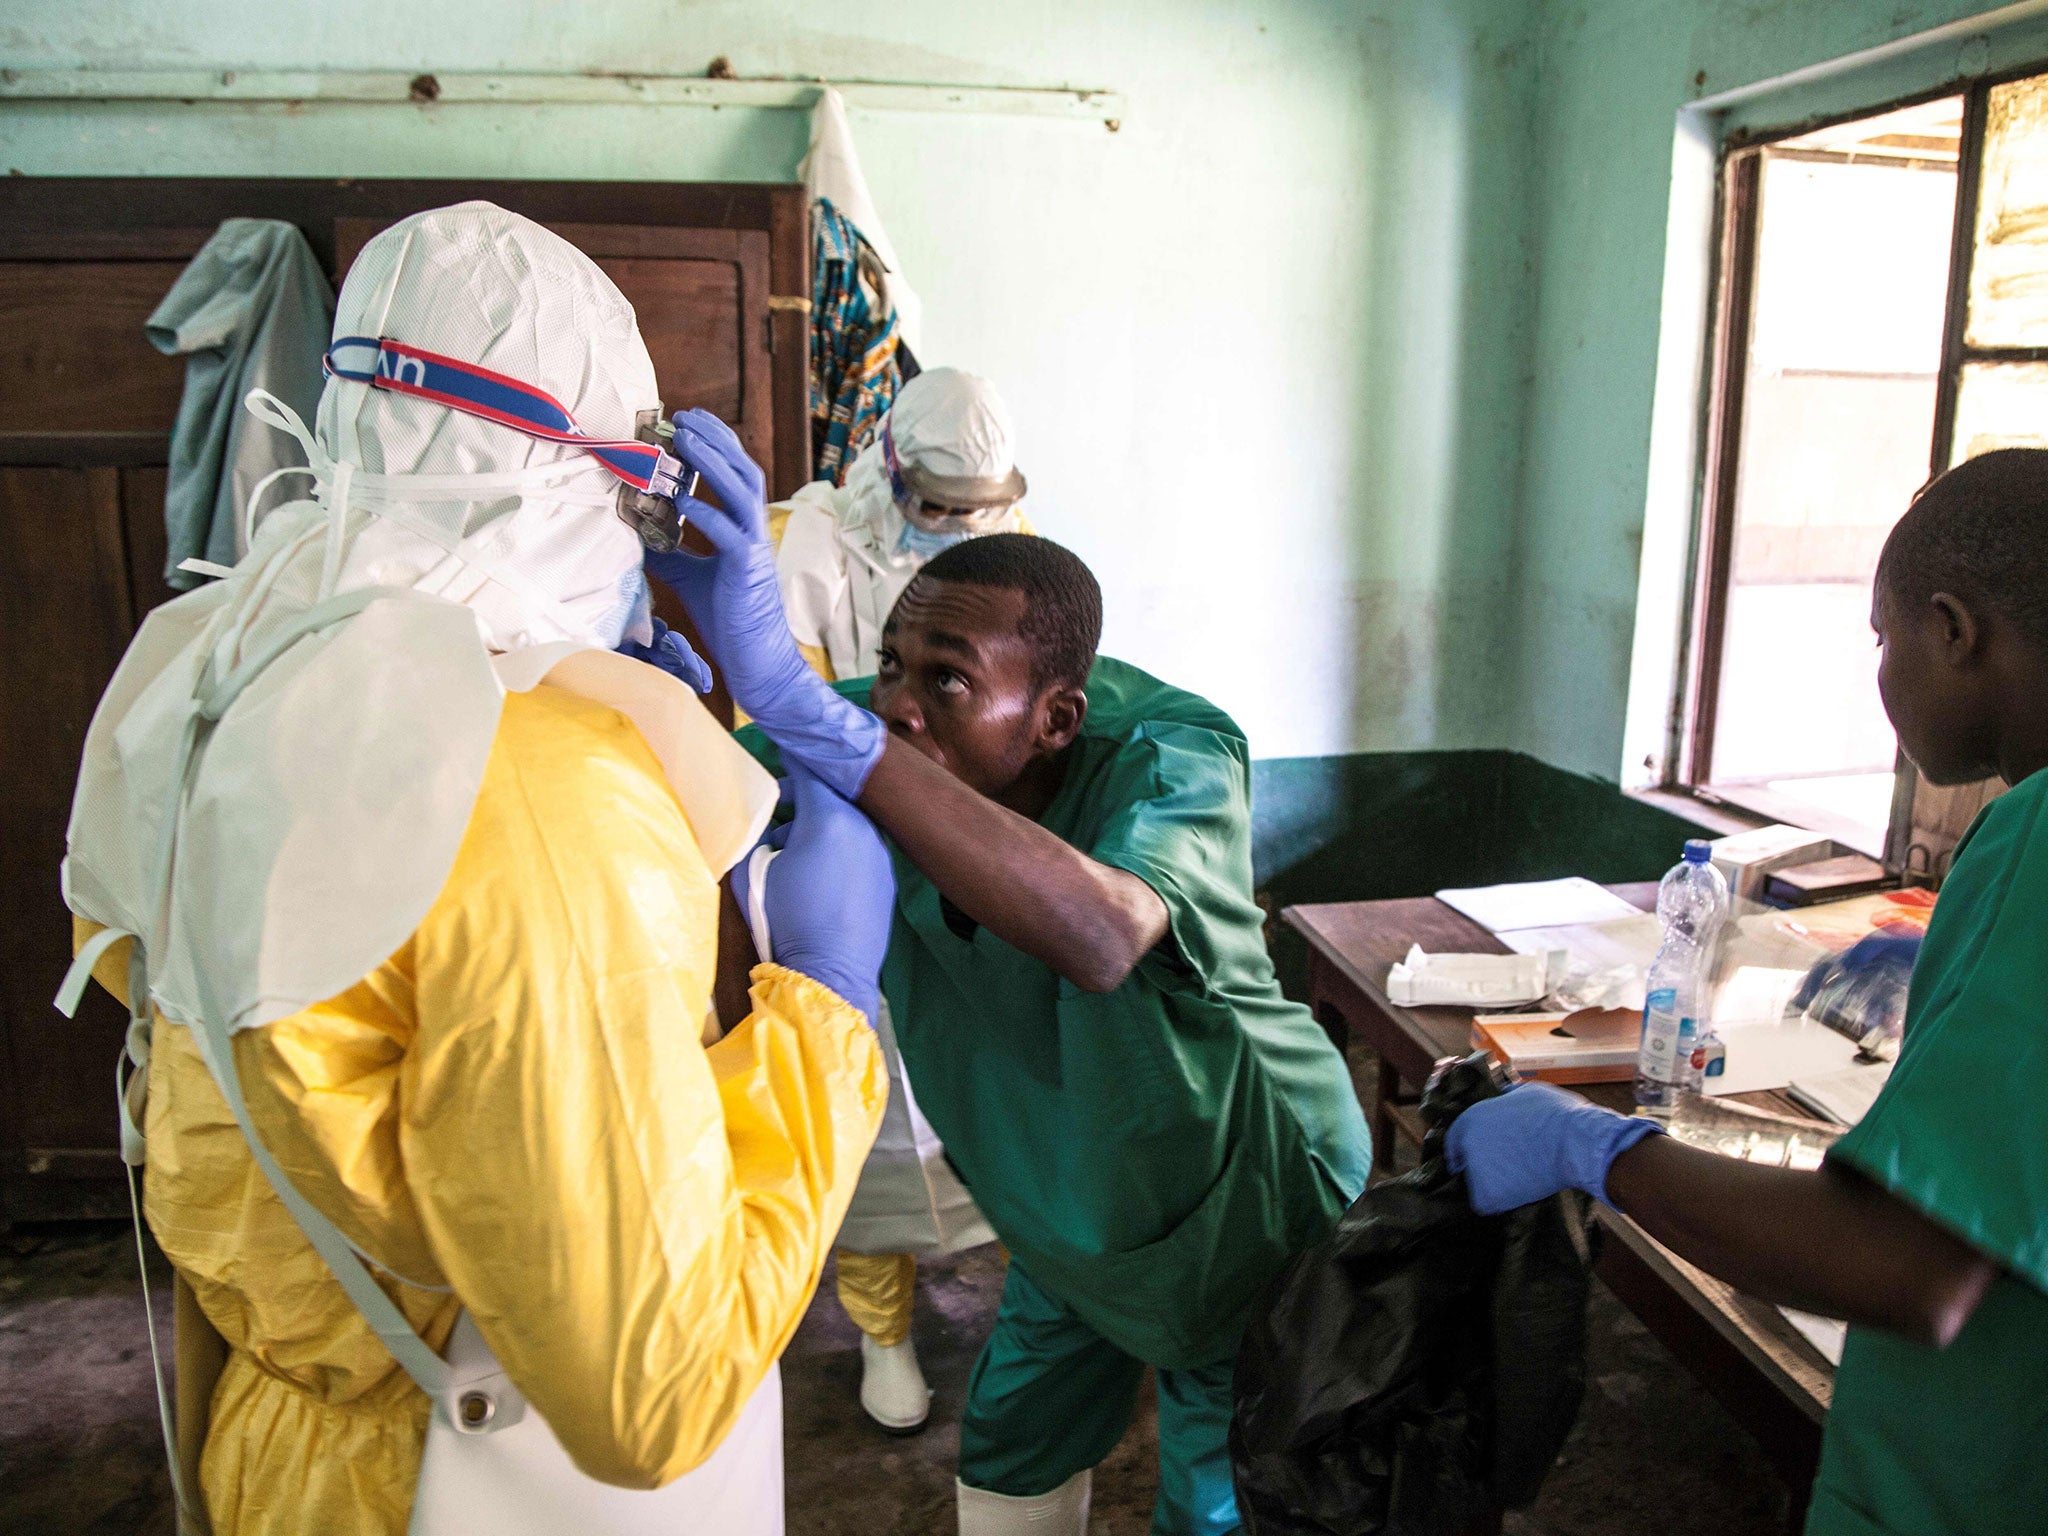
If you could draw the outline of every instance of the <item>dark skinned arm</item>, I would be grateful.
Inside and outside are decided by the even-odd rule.
[[[1709,1153],[1663,1136],[1650,1136],[1621,1154],[1608,1169],[1606,1189],[1613,1204],[1686,1260],[1761,1299],[1892,1332],[1940,1349],[1961,1330],[2000,1270],[1995,1262],[1936,1225],[1905,1202],[1849,1169],[1831,1163],[1813,1172],[1768,1168]]]
[[[753,1007],[750,991],[752,969],[758,960],[752,937],[729,880],[718,881],[719,897],[719,916],[717,964],[711,1001],[723,1032],[729,1032],[748,1017]]]
[[[1042,962],[1083,991],[1112,992],[1168,933],[1168,912],[1157,892],[1133,874],[1095,861],[1030,819],[978,793],[905,742],[892,738],[861,794],[859,805],[948,900],[995,936]]]

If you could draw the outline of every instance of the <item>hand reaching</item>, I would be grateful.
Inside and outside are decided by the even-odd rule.
[[[764,842],[780,850],[766,868],[762,904],[774,963],[808,976],[836,992],[874,1021],[879,1000],[879,977],[893,918],[895,883],[889,853],[878,831],[862,812],[801,766],[792,765],[785,789],[793,796],[795,819],[772,830]],[[750,911],[749,857],[733,870],[734,893],[743,912]]]
[[[696,556],[682,550],[647,553],[646,570],[676,591],[717,663],[734,700],[793,763],[801,764],[845,799],[857,797],[886,745],[887,732],[878,719],[833,692],[805,663],[786,624],[767,524],[762,475],[730,428],[706,411],[694,410],[676,415],[674,446],[718,498],[720,507],[686,496],[676,504],[715,547],[713,556]]]
[[[1464,1174],[1473,1208],[1490,1216],[1541,1200],[1568,1188],[1578,1188],[1607,1204],[1605,1180],[1613,1159],[1648,1135],[1661,1133],[1664,1128],[1651,1119],[1624,1117],[1547,1082],[1525,1081],[1496,1097],[1469,1106],[1452,1123],[1446,1137],[1445,1156],[1453,1170]]]
[[[710,666],[690,646],[681,634],[671,629],[660,618],[653,618],[654,639],[650,645],[640,645],[628,639],[615,648],[619,653],[650,664],[683,682],[701,695],[710,693],[714,684]]]

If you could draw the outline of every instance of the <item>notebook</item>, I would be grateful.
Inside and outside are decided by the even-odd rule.
[[[1854,1064],[1836,1071],[1794,1078],[1787,1087],[1789,1095],[1803,1105],[1845,1126],[1854,1126],[1866,1114],[1887,1082],[1892,1068],[1891,1061]]]

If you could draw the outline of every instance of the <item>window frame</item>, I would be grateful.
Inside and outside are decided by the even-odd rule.
[[[1950,240],[1949,271],[1928,463],[1930,478],[1950,463],[1962,372],[1972,363],[2048,363],[2048,347],[1978,347],[1967,343],[1968,306],[1990,94],[1997,86],[2048,73],[2048,57],[1952,81],[1885,100],[1784,125],[1727,134],[1717,146],[1713,251],[1694,510],[1682,659],[1671,716],[1672,734],[1661,791],[1764,820],[1764,814],[1715,789],[1708,779],[1717,719],[1730,587],[1760,216],[1761,168],[1765,151],[1788,139],[1952,96],[1963,98],[1955,206]],[[1895,760],[1895,789],[1882,852],[1887,867],[1904,871],[1913,839],[1913,809],[1919,777],[1902,753]]]

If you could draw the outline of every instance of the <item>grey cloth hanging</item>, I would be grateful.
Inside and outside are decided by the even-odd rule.
[[[251,388],[267,389],[312,421],[323,389],[321,361],[328,343],[334,308],[334,293],[300,230],[286,221],[234,218],[224,222],[181,275],[146,323],[146,335],[159,352],[188,357],[186,379],[171,446],[165,513],[168,544],[166,580],[173,589],[189,589],[205,578],[177,568],[192,556],[231,566],[239,559],[238,527],[249,492],[268,472],[300,460],[295,441],[253,420],[241,405]]]

